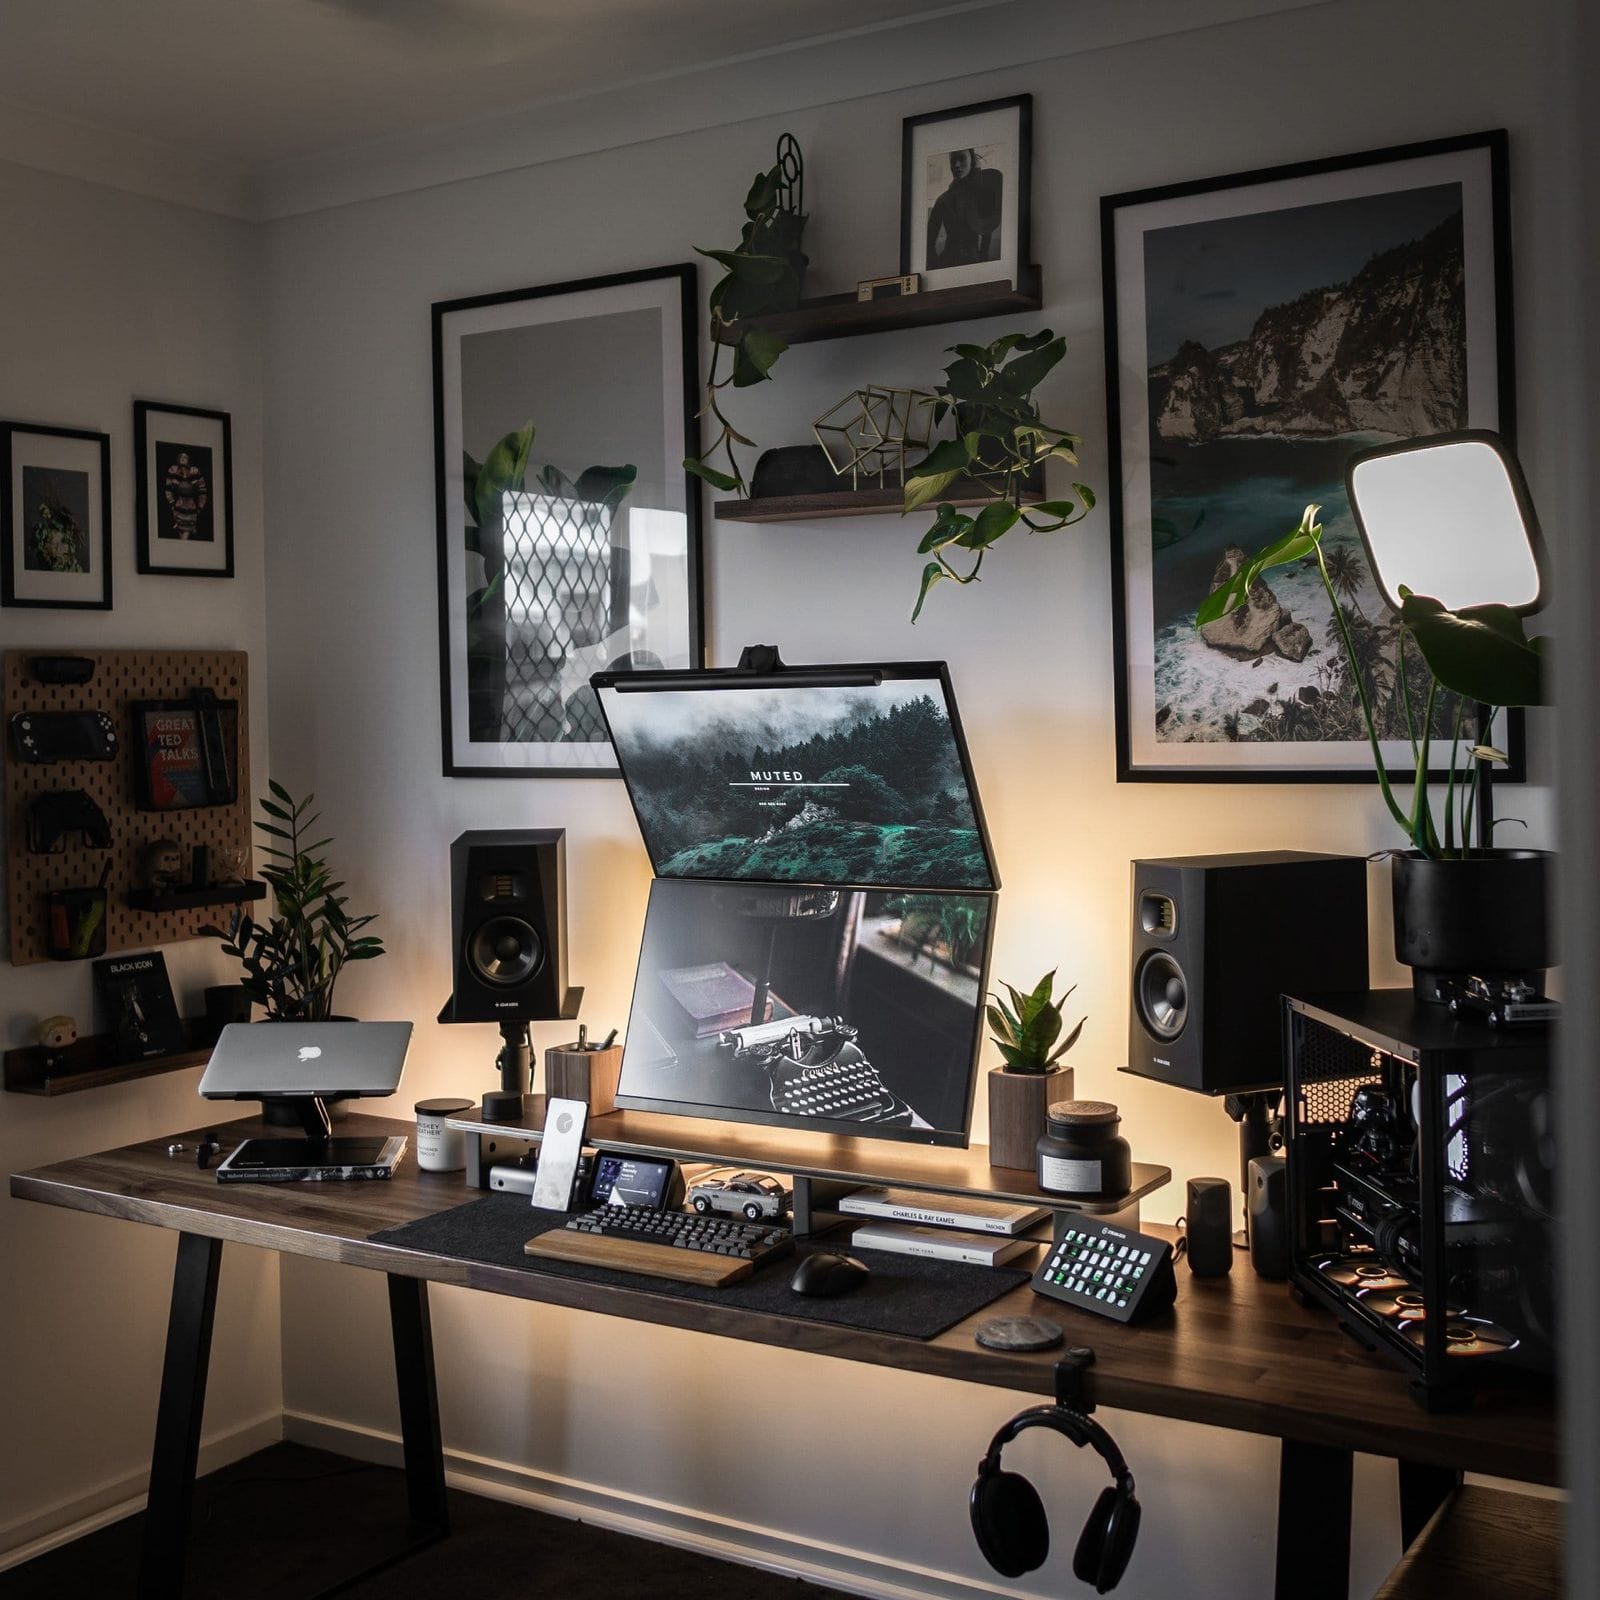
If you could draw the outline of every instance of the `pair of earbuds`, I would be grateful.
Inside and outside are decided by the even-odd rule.
[[[1121,1581],[1134,1549],[1142,1514],[1132,1475],[1114,1439],[1094,1419],[1061,1399],[1061,1374],[1058,1368],[1058,1403],[1032,1408],[1011,1419],[995,1435],[981,1463],[969,1499],[972,1526],[980,1551],[995,1570],[1007,1578],[1017,1578],[1044,1565],[1050,1546],[1048,1519],[1038,1490],[1023,1475],[1001,1468],[1004,1447],[1026,1430],[1042,1427],[1065,1437],[1077,1447],[1091,1447],[1107,1465],[1114,1483],[1100,1492],[1078,1539],[1073,1558],[1073,1575],[1104,1595]]]

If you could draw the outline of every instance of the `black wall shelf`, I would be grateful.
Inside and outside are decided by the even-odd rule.
[[[125,897],[127,904],[134,909],[154,913],[160,913],[219,905],[247,903],[263,899],[267,892],[266,884],[257,880],[247,880],[242,883],[179,888],[171,890],[129,890]]]
[[[776,334],[790,345],[880,332],[1037,311],[1042,307],[1041,276],[1038,266],[1024,268],[1017,283],[1001,280],[863,302],[852,293],[804,299],[794,311],[757,316],[728,326],[713,325],[714,338],[732,344],[746,327]]]
[[[713,513],[715,520],[754,523],[775,523],[901,513],[904,496],[902,486],[892,484],[870,488],[721,501],[714,503]],[[995,497],[974,484],[958,480],[941,499],[961,508],[993,503]],[[1024,504],[1033,504],[1044,498],[1042,483],[1024,492]],[[926,507],[926,514],[932,516],[932,507]]]
[[[56,1054],[53,1064],[43,1046],[29,1046],[3,1052],[3,1086],[6,1091],[52,1097],[204,1064],[210,1057],[212,1047],[210,1030],[203,1019],[184,1020],[185,1049],[174,1054],[124,1061],[118,1057],[115,1035],[93,1035],[81,1038]]]

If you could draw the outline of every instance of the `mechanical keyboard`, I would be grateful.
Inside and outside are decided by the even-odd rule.
[[[719,1286],[746,1277],[759,1266],[794,1252],[793,1236],[784,1229],[717,1216],[607,1204],[569,1219],[563,1227],[537,1236],[524,1246],[527,1255],[579,1262],[680,1281]]]

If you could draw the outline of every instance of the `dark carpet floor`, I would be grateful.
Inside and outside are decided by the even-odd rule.
[[[196,1492],[186,1600],[307,1600],[336,1590],[342,1600],[521,1600],[554,1594],[564,1600],[847,1600],[841,1592],[497,1501],[450,1491],[451,1535],[361,1580],[343,1581],[404,1549],[409,1539],[402,1473],[284,1442],[200,1480]],[[142,1518],[136,1514],[0,1575],[0,1600],[122,1600],[133,1595]]]

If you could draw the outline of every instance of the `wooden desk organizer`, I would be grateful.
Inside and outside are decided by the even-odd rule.
[[[623,1051],[620,1045],[602,1049],[582,1047],[575,1043],[546,1049],[545,1057],[546,1092],[549,1096],[580,1100],[588,1103],[591,1117],[608,1114],[616,1110],[616,1099]]]

